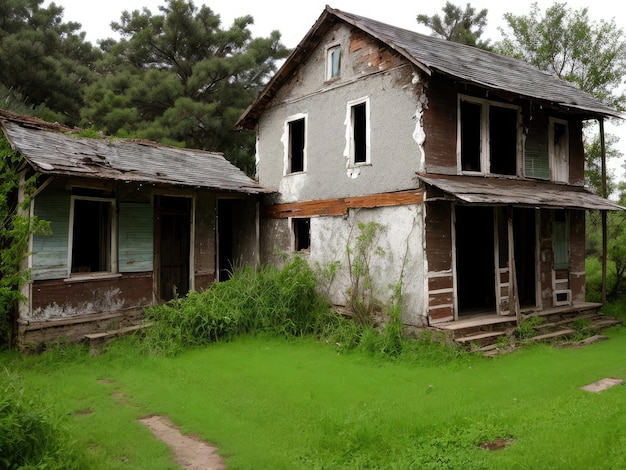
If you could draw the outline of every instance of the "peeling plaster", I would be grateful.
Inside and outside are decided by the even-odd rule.
[[[425,157],[424,144],[426,136],[423,126],[423,116],[424,110],[428,108],[428,99],[422,87],[421,93],[419,93],[418,105],[414,116],[416,123],[415,129],[412,136],[414,140],[418,145],[420,154],[418,168],[420,172],[425,171]],[[421,82],[419,74],[413,73],[412,85],[417,85]]]
[[[34,310],[30,319],[32,321],[38,321],[62,318],[66,318],[79,315],[97,313],[110,312],[114,312],[122,309],[124,305],[124,299],[120,298],[121,289],[114,288],[104,292],[100,298],[92,302],[84,302],[77,304],[68,304],[58,305],[56,302],[48,305],[45,307]]]

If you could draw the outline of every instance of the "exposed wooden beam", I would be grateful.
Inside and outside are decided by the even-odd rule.
[[[422,188],[413,190],[354,197],[304,201],[302,202],[277,204],[264,207],[262,213],[262,217],[269,218],[307,217],[320,216],[337,216],[346,214],[349,209],[385,207],[415,204],[422,204],[424,200]]]

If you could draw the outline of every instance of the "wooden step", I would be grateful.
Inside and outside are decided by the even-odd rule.
[[[486,339],[490,339],[499,337],[507,335],[507,331],[490,331],[487,332],[455,338],[455,341],[464,344],[475,342],[478,343]]]
[[[575,329],[568,328],[563,329],[544,334],[535,336],[528,339],[535,341],[539,341],[556,338],[558,337],[570,335],[576,333]]]

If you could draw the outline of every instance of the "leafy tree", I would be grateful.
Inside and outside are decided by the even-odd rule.
[[[542,70],[574,84],[580,89],[593,95],[603,102],[620,110],[625,110],[626,94],[618,91],[623,83],[623,78],[626,73],[626,42],[623,30],[617,27],[614,20],[594,22],[589,19],[587,7],[576,10],[569,9],[565,3],[555,3],[542,14],[537,3],[532,3],[530,14],[518,16],[508,13],[503,16],[509,29],[499,28],[504,40],[496,45],[497,52],[523,60]]]
[[[589,19],[587,7],[576,10],[569,9],[565,3],[555,3],[542,14],[537,3],[532,3],[530,14],[518,16],[508,13],[504,15],[508,29],[500,28],[504,40],[496,45],[496,51],[525,61],[572,84],[618,110],[622,111],[626,109],[626,94],[622,90],[623,78],[626,73],[626,40],[623,30],[617,27],[614,20],[594,22]],[[599,136],[590,138],[586,146],[586,175],[588,185],[599,193],[601,182],[601,157]],[[615,148],[617,141],[614,136],[606,135],[606,150],[607,158],[621,156]],[[610,173],[607,178],[608,194],[612,194],[615,184]]]
[[[83,112],[84,123],[96,127],[111,135],[140,137],[171,144],[223,152],[235,164],[249,173],[254,171],[254,133],[237,130],[234,124],[249,104],[254,100],[271,73],[276,70],[276,61],[287,56],[288,50],[280,43],[280,33],[274,30],[268,38],[253,38],[249,29],[253,21],[251,16],[236,18],[229,29],[222,29],[220,18],[207,5],[197,9],[191,1],[169,0],[165,6],[159,7],[160,14],[154,14],[145,7],[142,11],[122,12],[120,22],[112,23],[112,28],[121,35],[121,41],[107,40],[100,44],[106,52],[105,58],[99,65],[100,80],[89,87],[86,97],[89,105]]]
[[[421,13],[417,17],[417,22],[430,28],[433,32],[433,36],[439,37],[443,39],[485,49],[490,49],[489,40],[485,41],[479,40],[487,23],[487,9],[483,9],[478,12],[468,3],[464,11],[459,7],[447,1],[442,10],[444,14],[443,18],[437,14],[430,17]]]
[[[100,51],[85,40],[85,32],[79,32],[80,24],[73,22],[63,23],[63,8],[52,3],[46,8],[41,7],[43,0],[12,0],[0,2],[0,96],[4,108],[20,112],[28,111],[33,114],[72,125],[78,123],[83,102],[82,90],[94,77],[91,67],[100,56]]]

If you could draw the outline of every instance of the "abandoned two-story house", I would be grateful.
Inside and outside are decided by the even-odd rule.
[[[382,301],[391,300],[392,286],[401,283],[405,325],[425,326],[457,321],[478,313],[499,316],[519,316],[520,312],[545,312],[555,308],[575,310],[594,306],[585,303],[585,212],[622,209],[584,188],[583,122],[619,116],[616,111],[570,85],[517,60],[467,46],[430,37],[327,7],[288,59],[238,121],[238,125],[257,130],[257,172],[259,184],[274,191],[267,199],[260,222],[262,262],[280,262],[277,252],[300,252],[319,268],[339,260],[341,266],[329,290],[333,302],[345,305],[351,277],[348,250],[354,252],[359,223],[376,222],[383,228],[372,249],[368,267],[375,296]]]
[[[136,324],[143,316],[143,307],[205,288],[213,281],[226,279],[235,265],[256,265],[259,257],[258,238],[258,195],[265,190],[218,153],[168,147],[151,142],[106,138],[79,137],[75,130],[2,111],[0,115],[0,124],[5,137],[22,160],[22,173],[25,179],[36,175],[37,181],[31,204],[31,214],[50,223],[51,235],[36,234],[31,237],[28,257],[24,267],[30,271],[30,281],[23,287],[24,301],[20,305],[15,327],[18,344],[25,350],[63,337],[80,341],[87,334],[103,334]]]

